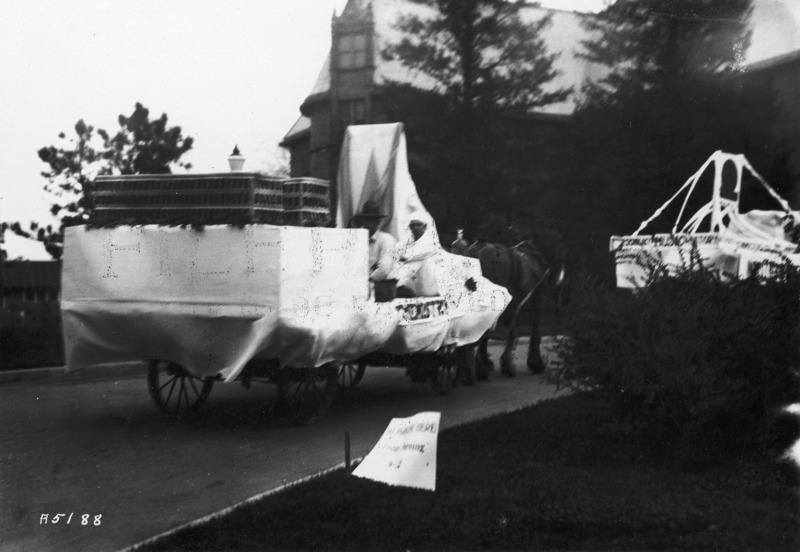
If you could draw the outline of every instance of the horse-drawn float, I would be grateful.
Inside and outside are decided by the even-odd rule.
[[[610,237],[610,249],[615,255],[617,287],[630,289],[645,286],[654,269],[665,270],[670,274],[682,269],[702,266],[717,272],[723,280],[748,277],[753,274],[765,276],[786,262],[800,267],[797,238],[800,222],[800,213],[792,211],[790,207],[751,165],[743,155],[736,155],[716,151],[686,183],[631,235]],[[766,197],[779,206],[781,210],[761,210],[753,209],[743,212],[742,198],[745,192],[755,193],[760,190],[762,202]],[[669,232],[646,235],[643,231],[658,219],[662,222],[671,209],[677,212],[674,224]],[[700,198],[700,206],[690,217],[685,211],[700,197],[702,185],[711,178],[711,197]]]
[[[318,420],[329,408],[339,387],[351,385],[371,355],[380,353],[398,358],[417,358],[427,367],[435,390],[444,394],[452,385],[460,349],[475,343],[497,320],[511,299],[506,290],[482,277],[478,261],[437,251],[433,263],[438,295],[376,302],[368,280],[368,234],[362,229],[280,226],[256,223],[238,225],[110,224],[103,228],[75,227],[67,229],[62,278],[62,314],[68,370],[77,370],[90,365],[141,360],[147,361],[148,388],[158,408],[175,417],[197,410],[207,399],[215,382],[262,381],[277,385],[281,409],[293,423],[304,424]],[[423,209],[405,166],[405,147],[395,142],[389,153],[376,146],[371,153],[391,160],[391,175],[384,170],[385,188],[393,192],[393,220],[401,221],[407,212]],[[340,190],[363,192],[363,175],[352,174],[349,180],[340,179]],[[137,204],[146,203],[143,193],[136,195]],[[406,180],[396,182],[398,171]],[[124,176],[114,186],[126,184]]]

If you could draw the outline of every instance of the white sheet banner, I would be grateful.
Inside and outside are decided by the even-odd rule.
[[[382,482],[394,486],[403,486],[431,490],[435,490],[437,445],[441,413],[437,412],[423,412],[408,418],[393,418],[376,445],[353,472],[355,476]]]
[[[800,255],[795,254],[796,244],[782,240],[763,240],[749,239],[731,235],[706,233],[702,234],[659,234],[651,236],[611,236],[610,249],[615,255],[617,286],[621,288],[634,288],[645,284],[649,273],[648,265],[661,261],[671,273],[676,273],[679,268],[687,265],[694,244],[696,248],[704,267],[718,272],[724,281],[747,277],[757,262],[779,265],[786,260],[800,267]],[[761,269],[762,275],[767,275],[768,267]]]

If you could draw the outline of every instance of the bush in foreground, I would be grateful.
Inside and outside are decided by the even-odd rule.
[[[10,308],[0,309],[0,370],[36,367],[61,366],[64,364],[62,331],[59,305],[56,301],[44,303],[25,303],[24,308]]]
[[[577,388],[591,388],[614,404],[620,420],[629,424],[630,429],[660,433],[667,452],[680,461],[703,465],[718,461],[726,455],[756,447],[785,447],[798,436],[796,423],[772,424],[785,406],[798,401],[797,369],[800,364],[800,280],[797,270],[787,264],[778,268],[771,279],[755,277],[723,283],[717,273],[690,265],[671,276],[659,265],[654,266],[647,286],[633,292],[586,286],[572,307],[565,332],[571,337],[562,348],[566,369],[561,374]]]
[[[437,488],[434,492],[392,487],[336,472],[246,506],[212,522],[180,532],[145,549],[150,550],[596,550],[748,550],[793,551],[798,549],[798,479],[796,469],[763,456],[750,455],[701,472],[674,470],[659,452],[658,436],[643,434],[633,436],[622,430],[604,402],[595,397],[581,395],[550,401],[509,414],[441,432],[439,443]]]

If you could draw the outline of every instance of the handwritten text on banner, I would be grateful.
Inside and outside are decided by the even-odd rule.
[[[423,412],[408,418],[393,418],[374,448],[354,471],[352,475],[385,483],[390,485],[435,490],[436,476],[436,462],[438,431],[441,414],[437,412]]]

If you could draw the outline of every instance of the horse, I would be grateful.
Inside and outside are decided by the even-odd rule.
[[[522,235],[508,223],[492,221],[480,229],[478,240],[467,248],[465,255],[479,260],[483,275],[493,283],[507,288],[513,299],[499,319],[508,328],[501,360],[501,373],[512,378],[516,373],[513,363],[513,352],[516,342],[517,326],[526,306],[530,316],[531,334],[527,357],[527,367],[533,373],[542,373],[546,367],[540,352],[541,335],[540,330],[544,292],[549,280],[558,285],[563,277],[563,256],[562,252],[546,254],[544,249]],[[476,362],[483,363],[483,369],[477,370],[477,374],[486,374],[494,367],[487,350],[488,333],[479,340]]]

